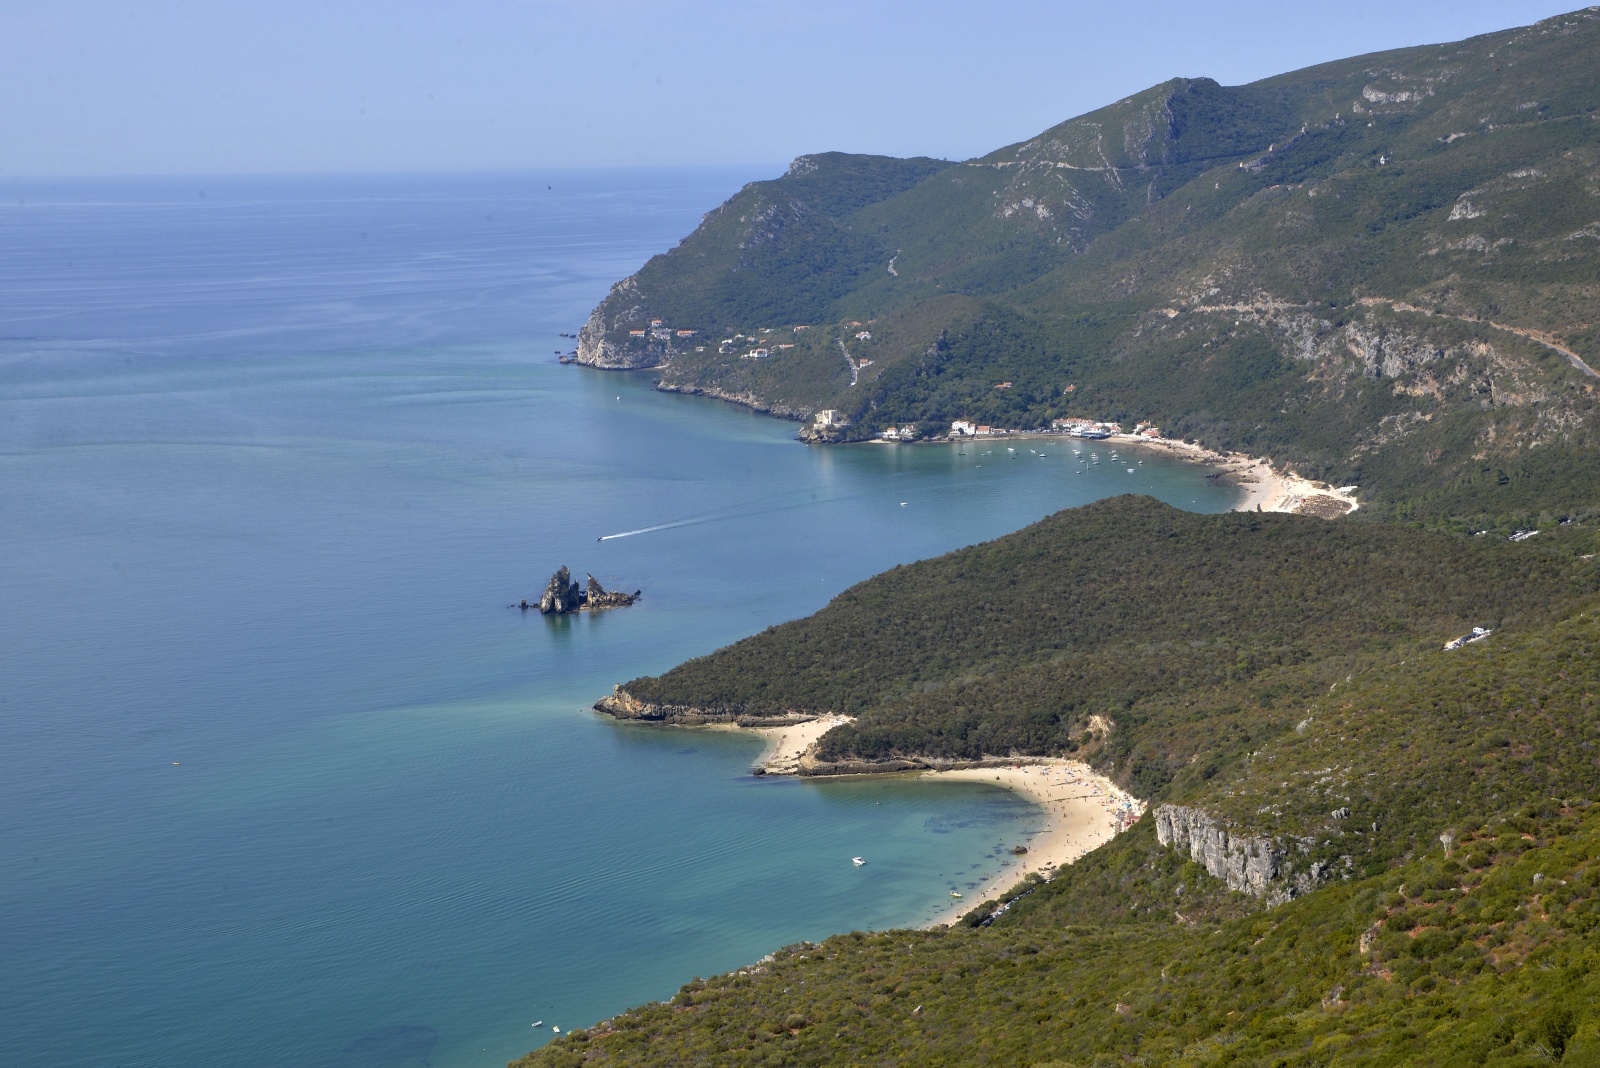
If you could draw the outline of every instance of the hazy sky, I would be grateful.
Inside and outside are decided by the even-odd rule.
[[[779,162],[803,152],[833,149],[965,158],[991,149],[1175,75],[1208,76],[1233,84],[1352,54],[1458,38],[1533,21],[1577,6],[1536,0],[1099,0],[925,0],[917,3],[828,0],[495,0],[440,2],[401,0],[0,0],[0,175],[439,170],[611,165]]]

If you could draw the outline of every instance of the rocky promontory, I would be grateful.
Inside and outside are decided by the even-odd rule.
[[[731,724],[743,727],[773,727],[790,726],[820,718],[810,713],[788,713],[764,716],[746,714],[742,709],[707,709],[683,705],[658,704],[642,701],[616,685],[611,695],[602,698],[593,705],[595,710],[619,719],[644,721],[683,726],[698,726],[712,724]]]

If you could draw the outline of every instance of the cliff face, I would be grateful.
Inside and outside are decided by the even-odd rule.
[[[1313,862],[1305,872],[1294,873],[1288,869],[1289,851],[1281,841],[1272,837],[1234,835],[1205,810],[1168,804],[1158,807],[1154,813],[1157,839],[1165,847],[1188,850],[1191,858],[1234,890],[1265,899],[1268,905],[1275,905],[1296,897],[1312,889],[1328,876],[1331,867],[1325,862]]]
[[[676,352],[670,342],[651,336],[648,331],[649,315],[643,304],[634,275],[613,285],[606,299],[594,309],[585,325],[580,329],[577,348],[577,363],[593,367],[618,370],[657,368],[668,366]],[[643,338],[633,338],[625,332],[636,324],[647,331]]]

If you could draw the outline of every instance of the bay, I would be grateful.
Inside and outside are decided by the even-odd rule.
[[[603,291],[760,170],[642,171],[501,175],[0,183],[0,731],[0,1006],[15,1063],[137,1066],[501,1064],[546,1039],[549,1023],[577,1027],[803,938],[923,921],[1037,827],[1037,810],[1003,792],[970,785],[871,781],[805,783],[751,778],[756,743],[733,734],[617,725],[588,710],[611,686],[815,610],[848,585],[889,567],[1009,532],[1060,508],[1136,490],[1203,512],[1229,508],[1237,495],[1175,461],[1084,468],[1067,445],[805,448],[785,423],[709,400],[654,393],[648,377],[560,367],[554,357]],[[558,621],[512,609],[562,564],[645,596],[635,608]]]

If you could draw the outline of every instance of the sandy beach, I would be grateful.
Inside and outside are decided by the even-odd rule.
[[[831,715],[799,723],[780,727],[742,727],[732,724],[708,725],[707,729],[742,732],[757,735],[764,739],[766,746],[756,765],[766,774],[779,775],[797,775],[801,756],[809,749],[831,728],[854,721],[852,716]]]
[[[1145,805],[1081,761],[1044,757],[1024,757],[1003,765],[917,772],[911,774],[937,780],[990,783],[1017,792],[1044,809],[1045,826],[1026,843],[1027,853],[1003,856],[1000,867],[973,890],[963,890],[963,898],[950,900],[925,926],[949,925],[977,905],[1004,892],[1032,872],[1048,876],[1055,867],[1073,862],[1141,818]],[[761,736],[767,745],[756,766],[768,775],[796,775],[801,758],[830,728],[853,721],[852,717],[833,715],[786,726],[742,727],[732,724],[708,725],[699,729],[747,732]]]
[[[977,905],[1004,892],[1034,871],[1047,877],[1054,867],[1072,862],[1107,841],[1142,816],[1145,805],[1081,762],[1055,758],[1029,758],[1024,762],[1004,766],[923,772],[921,776],[949,781],[985,782],[1015,790],[1045,810],[1046,826],[1027,843],[1028,853],[1005,858],[1008,863],[973,891],[963,891],[963,899],[956,900],[927,926],[952,923]]]
[[[1276,470],[1267,460],[1240,453],[1221,453],[1175,439],[1145,437],[1137,435],[1114,435],[1102,441],[1121,447],[1135,447],[1153,450],[1214,467],[1245,491],[1246,497],[1235,507],[1235,511],[1256,511],[1314,515],[1327,520],[1355,511],[1359,506],[1352,487],[1337,488],[1287,472]]]
[[[1075,438],[1055,432],[1024,431],[1006,435],[1002,438],[934,438],[935,442],[990,442],[1008,440],[1045,440],[1091,448],[1133,448],[1146,449],[1216,468],[1231,483],[1241,487],[1247,495],[1233,510],[1305,514],[1327,519],[1337,518],[1355,511],[1359,506],[1354,487],[1338,488],[1273,468],[1267,460],[1242,453],[1222,453],[1176,439],[1154,438],[1131,434],[1117,434],[1101,439]]]

